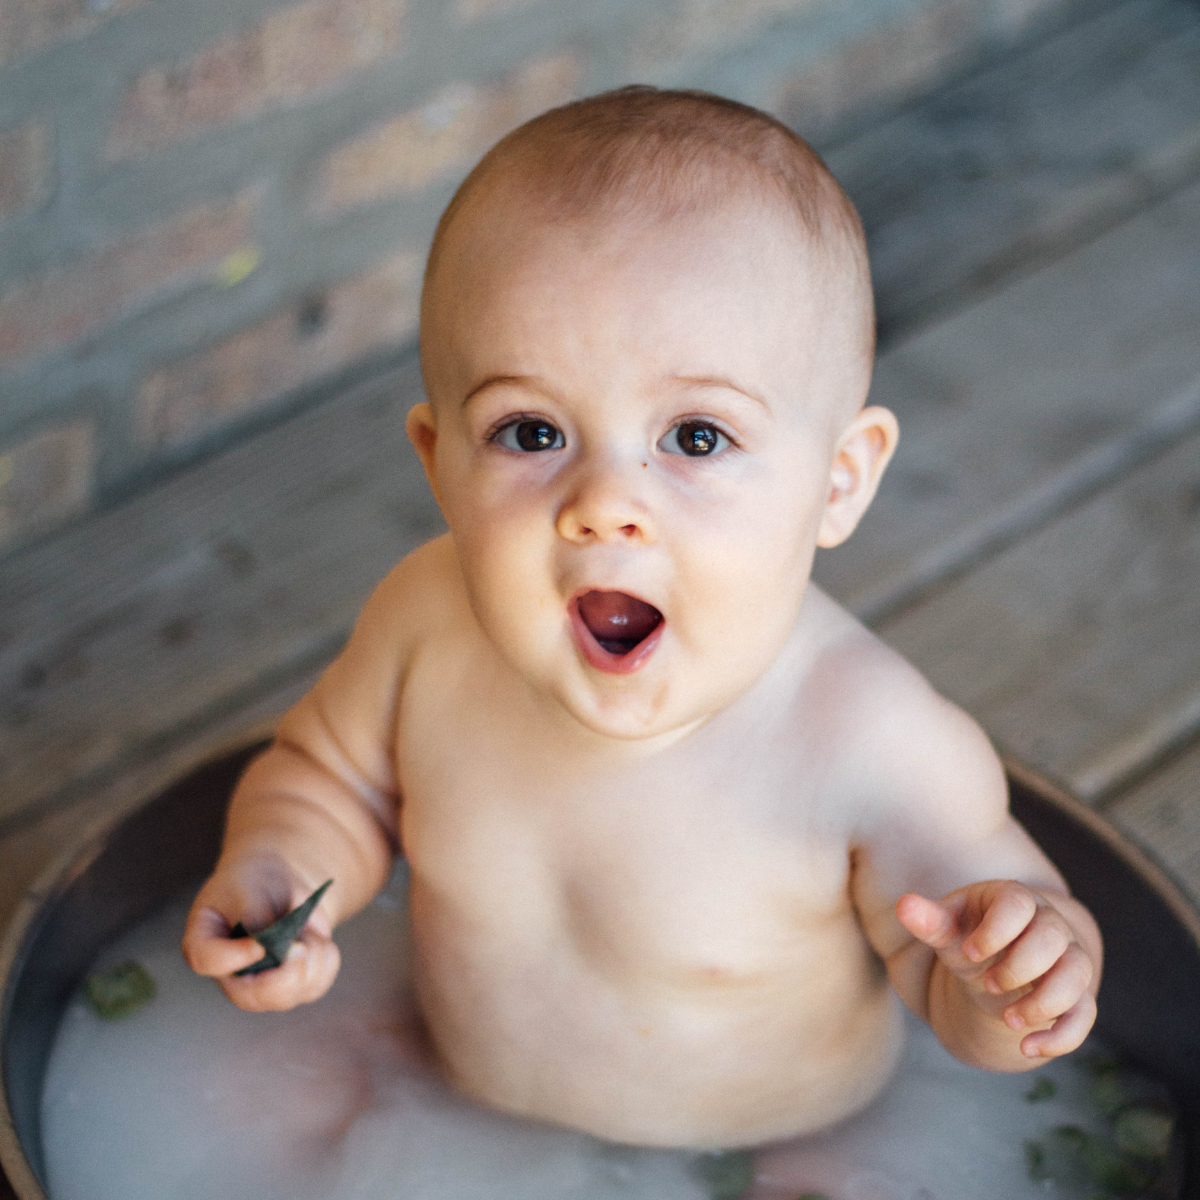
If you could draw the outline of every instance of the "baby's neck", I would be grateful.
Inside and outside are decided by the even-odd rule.
[[[702,715],[675,728],[640,737],[617,737],[605,731],[592,729],[577,718],[552,694],[538,694],[535,701],[551,735],[555,738],[557,752],[578,760],[601,765],[615,765],[644,761],[666,752],[693,736],[724,709]]]

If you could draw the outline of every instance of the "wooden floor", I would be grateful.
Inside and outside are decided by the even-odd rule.
[[[881,352],[873,398],[898,412],[904,440],[874,509],[851,543],[819,560],[817,579],[922,668],[939,688],[978,717],[1006,756],[1078,795],[1144,844],[1200,902],[1200,7],[1182,0],[1126,0],[941,92],[826,154],[862,210],[872,241],[881,319]],[[415,360],[0,565],[0,923],[48,863],[83,835],[192,763],[269,725],[338,647],[364,596],[394,560],[441,528],[402,429],[403,413],[421,394]]]

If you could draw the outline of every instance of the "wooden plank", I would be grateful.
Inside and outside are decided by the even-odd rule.
[[[104,786],[91,788],[77,796],[68,793],[33,820],[23,824],[0,840],[0,931],[4,930],[23,900],[37,906],[46,898],[37,881],[50,864],[67,862],[102,827],[108,827],[143,801],[206,760],[271,735],[279,716],[315,682],[315,671],[298,676],[283,687],[266,692],[242,708],[158,752],[124,764],[118,776]]]
[[[261,693],[308,671],[335,652],[369,590],[395,560],[442,528],[420,467],[403,434],[403,412],[422,395],[415,359],[385,378],[313,411],[5,563],[0,588],[0,837],[65,787],[86,790],[136,758],[209,725]]]
[[[1200,175],[1200,8],[1174,0],[1133,0],[1116,6],[934,94],[825,156],[861,210],[871,244],[882,342],[888,343],[938,313],[960,308],[995,290],[1000,282],[1061,255]]]
[[[1200,906],[1200,743],[1181,754],[1115,800],[1105,811],[1106,816],[1161,863],[1196,903]]]
[[[844,547],[819,555],[815,575],[823,586],[868,621],[879,621],[925,591],[1013,541],[1187,432],[1200,416],[1200,285],[1200,185],[1194,185],[1072,255],[894,349],[881,358],[871,396],[897,412],[902,432],[900,449],[862,526]]]
[[[881,626],[882,636],[921,668],[936,687],[978,717],[1002,749],[1093,804],[1200,731],[1200,440],[1198,434],[920,604]]]

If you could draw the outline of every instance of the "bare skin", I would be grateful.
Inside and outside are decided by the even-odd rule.
[[[659,223],[544,222],[516,196],[481,196],[459,218],[426,301],[423,350],[430,402],[413,409],[408,428],[452,531],[402,561],[368,603],[351,642],[238,787],[219,868],[196,899],[184,941],[188,961],[245,1009],[282,1009],[319,998],[338,971],[333,929],[379,890],[398,845],[410,860],[418,993],[447,1077],[486,1104],[628,1142],[716,1147],[751,1144],[817,1129],[865,1105],[889,1078],[901,1047],[895,993],[964,1061],[1016,1072],[1077,1047],[1093,1023],[1101,953],[1095,924],[1007,811],[1003,771],[982,732],[808,580],[815,548],[843,542],[869,504],[898,436],[892,414],[863,404],[870,372],[805,240],[784,213],[747,198]],[[284,967],[238,980],[231,973],[261,956],[254,940],[228,937],[236,921],[261,927],[330,876],[337,880]],[[628,649],[593,632],[598,614],[643,635]]]

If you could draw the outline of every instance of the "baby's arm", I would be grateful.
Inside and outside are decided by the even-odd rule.
[[[1070,896],[1056,870],[1007,812],[1007,788],[1000,764],[982,732],[962,713],[938,699],[928,735],[909,742],[922,745],[920,757],[897,748],[895,785],[904,793],[901,802],[883,808],[854,854],[854,895],[868,937],[885,962],[893,986],[911,1010],[928,1021],[944,1045],[963,1062],[993,1070],[1022,1071],[1077,1048],[1094,1023],[1102,953],[1099,932],[1088,911]]]
[[[232,1002],[247,1010],[282,1010],[319,998],[333,982],[341,962],[331,935],[335,926],[369,902],[385,881],[397,846],[397,800],[390,754],[395,713],[409,642],[402,598],[411,560],[406,560],[384,581],[368,603],[347,646],[314,687],[282,720],[273,745],[250,765],[232,799],[219,863],[193,903],[182,944],[186,959],[197,973],[216,977]],[[252,931],[262,928],[299,903],[328,878],[334,879],[282,967],[239,978],[233,973],[262,957],[263,950],[252,938],[232,939],[229,932],[239,920]]]

